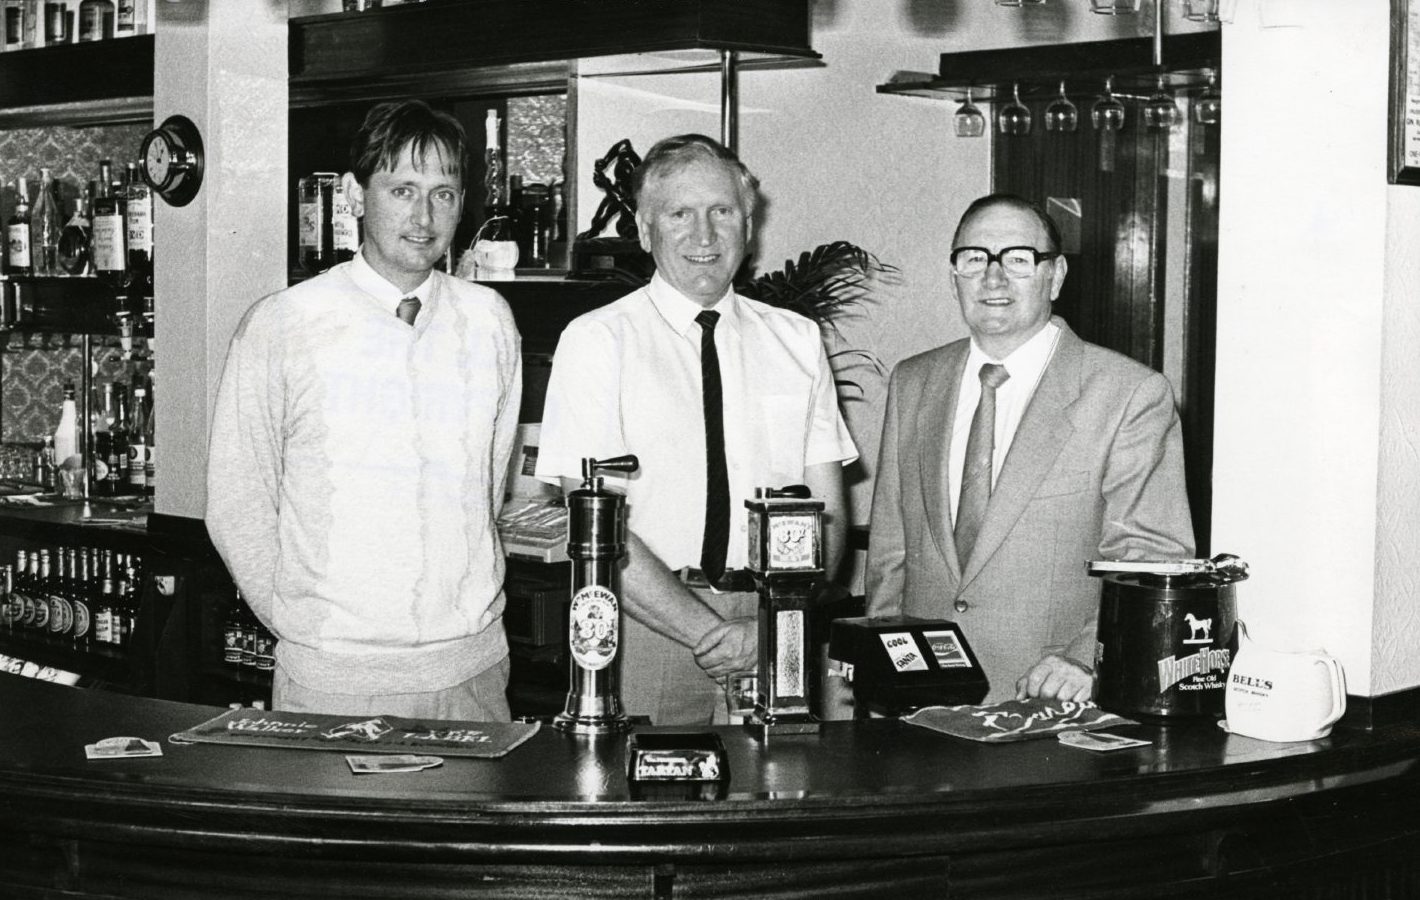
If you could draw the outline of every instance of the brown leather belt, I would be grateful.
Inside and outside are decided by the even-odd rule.
[[[676,573],[682,582],[693,588],[708,588],[720,592],[754,592],[757,588],[752,572],[746,569],[726,570],[718,580],[712,584],[701,569],[692,567],[684,567]]]

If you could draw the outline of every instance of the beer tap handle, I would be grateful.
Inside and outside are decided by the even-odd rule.
[[[629,473],[634,472],[639,468],[639,460],[634,454],[625,455],[603,460],[588,457],[582,458],[582,475],[584,483],[590,485],[597,471],[620,471]]]

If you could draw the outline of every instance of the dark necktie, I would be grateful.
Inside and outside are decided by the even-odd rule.
[[[706,445],[706,507],[701,559],[701,568],[710,583],[718,581],[724,571],[729,532],[730,503],[724,441],[722,385],[714,332],[719,316],[717,312],[705,310],[695,318],[702,328],[701,343],[702,382]]]
[[[395,314],[404,322],[409,325],[413,325],[421,307],[421,301],[415,296],[411,296],[400,300]]]
[[[985,515],[992,488],[996,407],[996,389],[1007,381],[1009,374],[1003,365],[988,363],[980,368],[981,396],[972,419],[963,467],[960,495],[954,533],[960,563],[964,567],[970,556]]]

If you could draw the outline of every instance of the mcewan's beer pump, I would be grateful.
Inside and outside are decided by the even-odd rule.
[[[572,563],[571,600],[569,612],[570,685],[563,712],[554,717],[553,726],[560,731],[585,735],[613,734],[629,728],[619,697],[620,604],[616,590],[617,563],[625,553],[626,517],[625,496],[604,488],[599,471],[635,472],[639,464],[634,454],[604,460],[582,459],[583,486],[568,495],[568,554]]]

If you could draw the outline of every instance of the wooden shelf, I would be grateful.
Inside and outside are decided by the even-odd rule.
[[[149,35],[6,52],[0,55],[0,128],[34,127],[55,124],[71,126],[145,122],[152,121],[152,106],[155,38]]]
[[[1151,93],[1160,74],[1172,90],[1202,87],[1208,70],[1217,70],[1221,62],[1221,32],[1214,30],[1164,36],[1161,68],[1153,63],[1153,38],[1143,37],[959,52],[941,54],[937,74],[902,72],[876,89],[880,93],[912,95],[940,99],[962,99],[969,86],[976,102],[1010,98],[1012,85],[1020,83],[1022,97],[1053,95],[1063,79],[1070,93],[1099,94],[1105,78],[1113,75],[1115,92],[1122,95]]]
[[[415,95],[446,96],[564,91],[571,60],[634,54],[682,54],[678,59],[644,67],[655,70],[702,66],[714,58],[713,51],[686,58],[686,52],[730,50],[747,55],[780,59],[817,59],[811,47],[808,4],[802,0],[751,3],[735,0],[465,0],[397,5],[358,13],[338,13],[290,20],[290,93],[292,106]]]

